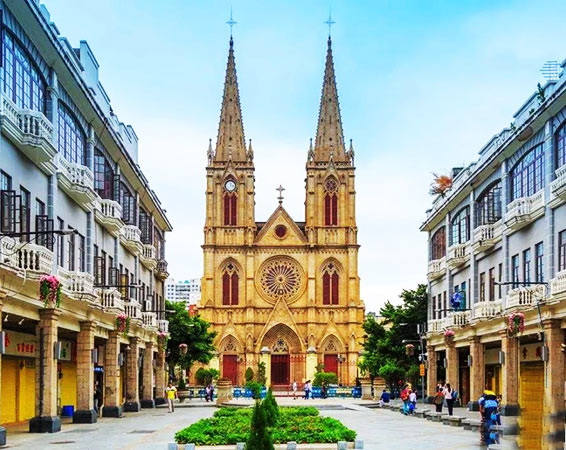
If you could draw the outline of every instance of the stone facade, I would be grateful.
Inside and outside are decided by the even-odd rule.
[[[219,356],[210,363],[235,384],[244,385],[244,371],[249,367],[256,371],[260,360],[266,363],[269,384],[281,385],[313,379],[317,364],[325,364],[327,370],[335,371],[343,384],[355,383],[365,307],[359,293],[357,228],[355,217],[355,174],[353,149],[345,150],[333,65],[331,43],[329,39],[317,136],[307,154],[306,179],[305,222],[296,222],[286,212],[280,190],[279,204],[266,222],[256,222],[253,150],[250,143],[245,145],[236,75],[233,44],[231,39],[217,143],[214,152],[211,143],[208,153],[206,204],[206,221],[204,229],[204,271],[199,311],[217,333],[216,345]]]

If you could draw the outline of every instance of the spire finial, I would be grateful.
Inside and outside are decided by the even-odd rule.
[[[230,9],[230,17],[228,21],[225,23],[228,24],[230,27],[230,41],[232,44],[232,38],[233,26],[239,23],[233,20],[232,7]]]
[[[331,29],[332,25],[336,23],[336,22],[332,20],[331,13],[331,9],[329,9],[329,15],[328,19],[324,23],[328,25],[329,31],[329,42],[330,44],[331,36]]]
[[[281,184],[280,185],[276,190],[279,191],[279,196],[277,198],[279,202],[279,205],[283,205],[282,204],[284,198],[282,194],[285,189],[286,188],[283,188]]]

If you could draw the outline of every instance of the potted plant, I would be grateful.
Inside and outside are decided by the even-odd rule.
[[[509,337],[516,337],[518,334],[523,332],[525,327],[524,323],[525,315],[521,312],[513,312],[508,317],[508,324],[507,333]]]
[[[451,189],[453,184],[453,178],[447,175],[440,175],[434,174],[434,179],[431,184],[430,193],[432,195],[439,195],[442,197],[446,196],[447,191]]]
[[[184,375],[181,373],[178,384],[177,389],[177,393],[180,403],[184,402],[185,399],[189,397],[189,391],[188,391]]]
[[[125,313],[121,313],[117,315],[115,320],[116,330],[120,332],[126,338],[130,330],[130,322],[131,320],[129,316],[128,317]]]
[[[413,356],[414,354],[414,345],[412,344],[407,344],[405,347],[405,352],[407,356]]]
[[[44,308],[52,307],[56,308],[60,306],[61,298],[61,283],[55,275],[41,275],[39,282],[39,291],[40,299],[44,304]]]
[[[164,351],[166,350],[168,339],[168,333],[161,331],[157,333],[158,346],[159,348]]]
[[[448,345],[452,344],[454,341],[455,333],[453,330],[449,329],[447,329],[446,331],[445,329],[444,335],[445,343]]]

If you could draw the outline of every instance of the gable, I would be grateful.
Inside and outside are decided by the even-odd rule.
[[[274,211],[274,212],[258,234],[255,240],[255,244],[259,246],[304,246],[308,241],[301,230],[281,205]]]

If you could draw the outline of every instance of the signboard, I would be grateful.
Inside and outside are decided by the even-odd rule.
[[[58,359],[61,361],[72,361],[73,359],[73,341],[61,340],[60,343],[61,345],[61,349],[60,354]]]
[[[5,354],[8,355],[35,358],[36,348],[37,344],[35,335],[26,334],[7,330],[4,330],[5,335],[4,339],[6,351]]]
[[[421,363],[419,368],[420,372],[420,376],[423,377],[425,376],[425,365],[422,363]]]

